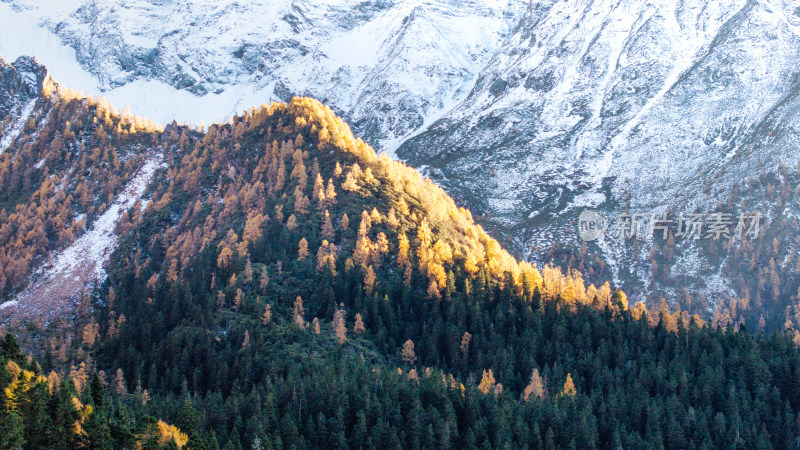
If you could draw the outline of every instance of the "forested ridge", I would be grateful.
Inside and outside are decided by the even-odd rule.
[[[42,367],[24,359],[30,373],[64,373],[60,388],[48,387],[56,399],[70,391],[84,405],[101,402],[108,407],[103,414],[84,413],[84,421],[101,421],[97,427],[66,430],[71,447],[92,447],[96,430],[113,430],[120,410],[126,414],[129,431],[145,449],[168,445],[210,448],[794,448],[800,441],[800,354],[789,333],[748,333],[746,327],[710,327],[697,316],[628,305],[625,294],[606,285],[587,287],[579,272],[517,262],[440,189],[408,167],[378,155],[328,109],[312,99],[296,98],[288,103],[260,107],[203,131],[175,125],[159,130],[130,126],[131,139],[145,135],[153,151],[164,153],[167,167],[154,178],[145,208],[125,212],[118,226],[120,242],[107,268],[109,279],[84,300],[76,320],[62,328],[80,327],[75,340],[35,323],[19,325]],[[41,448],[30,437],[38,417],[23,408],[6,402],[0,426],[25,430],[15,443],[25,448]],[[12,387],[21,357],[15,353],[4,356],[0,388]],[[102,104],[77,98],[66,100],[77,114],[100,115]],[[84,136],[92,136],[98,121],[82,120]],[[138,444],[109,441],[105,448]],[[171,430],[159,435],[147,425]],[[74,403],[70,414],[82,412]]]

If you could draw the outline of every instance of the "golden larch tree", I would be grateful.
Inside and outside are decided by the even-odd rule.
[[[401,355],[403,361],[413,365],[417,359],[415,352],[415,345],[412,340],[408,339],[404,344],[402,348]]]
[[[544,384],[542,379],[537,368],[534,368],[532,372],[531,378],[529,384],[525,389],[523,393],[523,397],[524,401],[529,402],[532,396],[543,398],[545,393]]]
[[[234,307],[237,311],[238,310],[240,309],[243,302],[244,297],[244,293],[241,288],[237,288],[236,294],[234,300]]]
[[[360,313],[357,313],[355,317],[355,321],[354,328],[353,330],[355,334],[363,334],[365,331],[365,325],[364,325],[362,317]]]
[[[495,383],[496,382],[491,368],[488,370],[484,370],[481,381],[478,386],[478,388],[483,394],[487,394],[491,391],[494,391]]]
[[[306,329],[306,324],[304,318],[304,312],[303,301],[301,296],[297,296],[295,301],[293,304],[293,319],[300,329]]]
[[[568,373],[563,387],[559,397],[570,396],[575,396],[577,393],[573,380],[570,373]]]
[[[333,181],[333,179],[329,179],[327,183],[327,185],[325,193],[325,197],[327,204],[334,204],[337,195]]]
[[[368,295],[371,294],[374,288],[376,280],[376,275],[372,265],[369,265],[367,269],[364,274],[364,287],[365,291]]]
[[[244,350],[245,349],[250,347],[250,337],[249,332],[250,331],[246,330],[245,331],[242,344],[241,346]]]
[[[300,261],[305,259],[309,254],[308,245],[308,241],[304,238],[302,238],[299,243],[298,248],[298,256],[297,260]]]
[[[321,331],[319,319],[315,317],[312,321],[313,331],[314,329],[314,334],[319,335],[320,335]]]
[[[270,323],[272,315],[271,306],[270,304],[267,304],[265,308],[263,315],[262,313],[261,320],[262,324],[266,325]]]
[[[347,340],[346,333],[347,332],[345,320],[345,311],[341,309],[337,309],[334,314],[333,321],[333,327],[340,344],[344,344]]]
[[[322,227],[321,232],[322,237],[331,241],[335,235],[335,231],[328,210],[325,210],[324,214],[324,218]]]
[[[296,218],[294,214],[292,214],[287,220],[286,225],[287,227],[290,231],[297,227],[297,222]]]
[[[395,209],[392,207],[389,212],[387,216],[387,223],[391,229],[395,230],[400,224],[398,219],[396,215]]]
[[[472,336],[470,333],[465,331],[462,337],[461,341],[460,350],[465,356],[468,355]]]
[[[320,174],[317,174],[314,183],[312,194],[312,199],[318,200],[320,199],[325,200],[325,189],[324,182]]]
[[[262,291],[268,286],[269,282],[269,277],[266,268],[264,268],[261,272],[261,274],[259,280],[259,286]]]

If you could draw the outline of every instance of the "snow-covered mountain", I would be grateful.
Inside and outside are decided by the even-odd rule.
[[[12,0],[0,5],[0,57],[10,60],[21,54],[37,55],[62,83],[75,89],[108,91],[107,95],[119,108],[129,103],[134,110],[155,120],[213,121],[249,107],[302,94],[315,97],[334,107],[364,136],[379,147],[392,151],[403,138],[444,113],[468,93],[478,72],[497,51],[525,9],[524,0],[369,0],[365,1],[343,0],[313,1],[306,0],[216,1],[195,0],[106,2],[95,0],[48,1]],[[96,88],[70,85],[74,76],[56,68],[71,56],[61,46],[68,46],[79,66],[96,80]],[[155,111],[151,103],[171,104]],[[190,93],[208,101],[200,102],[186,95]]]
[[[775,224],[784,217],[797,217],[796,200],[779,206],[762,198],[763,191],[745,188],[732,196],[735,184],[763,174],[778,174],[778,183],[788,180],[777,171],[781,161],[792,166],[798,161],[800,62],[800,8],[795,2],[739,0],[717,2],[600,0],[586,1],[533,2],[515,32],[482,71],[475,86],[466,99],[428,129],[399,147],[398,155],[414,165],[426,168],[431,177],[471,204],[477,212],[489,212],[518,247],[540,261],[552,242],[579,244],[576,221],[579,212],[586,207],[598,208],[613,218],[621,213],[712,212],[762,211]],[[652,242],[641,249],[608,239],[589,248],[602,253],[616,280],[633,281],[630,291],[659,295],[676,294],[675,285],[658,290],[649,285]],[[710,295],[743,295],[729,277],[712,274],[719,261],[693,285]],[[678,270],[697,276],[708,256],[693,245],[687,247],[686,261],[677,261]],[[793,235],[785,234],[786,250],[796,245]]]

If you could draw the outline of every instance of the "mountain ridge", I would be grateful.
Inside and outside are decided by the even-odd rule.
[[[112,94],[118,90],[125,102],[142,103],[135,95],[117,88],[154,80],[213,100],[209,102],[234,114],[254,103],[253,91],[262,96],[258,101],[287,101],[293,95],[316,97],[337,108],[370,141],[391,152],[398,140],[439,114],[468,90],[474,75],[502,41],[525,6],[518,0],[503,2],[485,0],[420,2],[416,0],[355,2],[343,0],[322,5],[304,1],[265,2],[211,7],[201,2],[167,2],[157,5],[145,2],[131,2],[117,8],[92,1],[45,5],[25,0],[12,2],[8,12],[35,27],[42,26],[55,34],[62,45],[75,52],[74,59],[100,82],[94,87]],[[202,104],[180,97],[175,100],[187,104],[182,112],[196,122],[217,122],[219,112],[197,114]],[[41,52],[11,32],[3,37],[8,53]],[[373,112],[394,109],[398,116],[378,119]],[[160,86],[144,84],[141,88],[169,94]],[[143,15],[150,19],[149,26],[136,22]],[[416,36],[440,36],[420,43]],[[149,111],[164,116],[176,111]],[[424,84],[418,74],[425,73]]]
[[[125,239],[124,229],[134,228],[137,218],[179,195],[163,184],[166,176],[188,183],[197,196],[197,182],[186,179],[188,171],[195,177],[209,169],[186,168],[199,154],[185,154],[191,141],[197,145],[232,135],[238,139],[266,120],[275,121],[274,115],[290,115],[286,120],[302,129],[310,128],[310,136],[267,145],[269,153],[256,169],[268,173],[268,183],[236,185],[238,191],[277,189],[289,180],[284,160],[291,158],[295,167],[290,176],[303,178],[292,195],[295,212],[309,213],[309,196],[302,194],[311,182],[298,171],[305,170],[303,153],[293,147],[313,137],[319,147],[357,158],[349,172],[327,177],[327,187],[317,178],[311,200],[323,201],[327,191],[335,198],[337,189],[351,195],[373,193],[383,184],[394,193],[389,197],[403,200],[382,212],[350,211],[354,221],[360,215],[363,223],[380,222],[383,215],[392,215],[393,231],[403,222],[412,227],[408,232],[434,247],[420,250],[420,269],[429,280],[428,294],[440,297],[448,282],[445,268],[457,261],[475,276],[482,271],[497,281],[502,281],[507,271],[518,291],[528,282],[527,296],[543,281],[538,268],[516,260],[476,224],[468,211],[458,207],[446,193],[428,180],[424,181],[414,169],[376,154],[362,139],[354,137],[348,126],[329,109],[308,98],[294,98],[287,104],[274,104],[253,109],[225,124],[212,124],[206,132],[172,124],[163,130],[135,116],[117,116],[100,100],[80,98],[54,84],[40,91],[41,106],[37,111],[39,124],[16,139],[4,162],[12,171],[29,173],[45,168],[41,186],[32,185],[27,190],[54,209],[40,217],[35,203],[28,208],[32,217],[12,213],[10,223],[20,222],[18,243],[32,219],[45,228],[38,244],[23,259],[25,266],[12,270],[8,264],[3,283],[7,293],[16,291],[32,273],[35,282],[14,301],[2,304],[6,314],[13,310],[26,318],[63,311],[58,300],[49,306],[41,301],[51,298],[49,293],[67,291],[66,304],[77,302],[76,291],[88,294],[93,283],[101,282],[106,274],[102,267],[116,247],[116,238]],[[107,198],[83,191],[85,176],[73,178],[74,166],[67,164],[61,168],[61,180],[46,175],[51,168],[56,175],[61,164],[53,159],[53,152],[63,152],[81,167],[88,167],[89,158],[99,163],[115,181],[105,186],[91,168],[85,172],[94,175],[95,190],[109,193]],[[580,274],[563,275],[551,266],[544,271],[553,284],[546,291],[547,296],[568,295],[571,301],[592,302]],[[378,246],[384,254],[392,244],[379,235],[377,243],[359,233],[352,259],[361,262],[362,270],[372,271],[368,256]],[[64,203],[56,204],[48,197],[57,185],[76,185],[75,199],[55,189]],[[75,223],[65,232],[49,231],[50,221],[69,217],[71,208]],[[53,257],[53,268],[33,273],[31,263]],[[198,249],[194,243],[177,264],[176,271]],[[600,301],[611,303],[611,289],[606,285]],[[249,158],[225,169],[236,174],[236,166],[247,165]],[[197,202],[224,201],[221,197],[198,198]],[[87,261],[75,265],[75,255],[86,255]],[[429,242],[431,231],[446,236]],[[312,175],[320,176],[316,155]],[[258,127],[256,136],[274,133]],[[57,121],[65,120],[66,131],[60,135],[56,130],[65,125]],[[112,137],[106,134],[103,124],[115,131]],[[106,146],[89,151],[84,144]],[[219,160],[209,170],[221,172]],[[12,250],[13,236],[8,235],[7,248]],[[154,173],[160,187],[149,184]],[[247,253],[245,244],[238,243],[239,252]],[[410,272],[411,255],[403,265]],[[28,155],[35,148],[45,154]],[[33,307],[26,310],[26,301],[33,301]],[[220,156],[228,151],[216,149]],[[285,214],[276,213],[282,222]],[[56,218],[48,216],[58,210]],[[157,167],[162,158],[164,167]]]

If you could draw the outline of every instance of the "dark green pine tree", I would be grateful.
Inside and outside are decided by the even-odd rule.
[[[53,446],[57,448],[74,448],[78,446],[80,442],[80,438],[74,431],[75,427],[74,424],[80,417],[79,411],[77,411],[73,402],[73,398],[76,394],[72,381],[68,379],[63,379],[56,393],[51,397],[49,409],[53,420],[54,432]]]
[[[12,450],[22,450],[25,443],[24,435],[25,431],[22,419],[17,413],[13,412],[10,413],[0,412],[0,448]]]
[[[0,351],[5,359],[14,361],[23,367],[27,366],[25,357],[21,350],[21,348],[16,339],[11,333],[7,333],[0,344]]]
[[[215,431],[213,430],[212,430],[209,437],[208,442],[208,450],[220,450]]]
[[[50,398],[48,387],[45,383],[34,383],[26,392],[19,406],[19,410],[25,424],[25,435],[28,448],[45,448],[52,445],[55,440],[55,436],[52,418],[48,409],[48,402]]]
[[[183,404],[177,414],[175,425],[185,433],[189,435],[200,429],[201,421],[201,417],[194,405],[191,399],[187,399]]]
[[[96,372],[93,372],[88,385],[88,396],[90,400],[93,407],[97,410],[104,409],[106,405],[105,398],[105,389],[100,378]]]
[[[101,409],[96,409],[90,414],[83,427],[86,433],[87,447],[94,450],[107,449],[114,449],[115,447],[111,434],[105,410]]]
[[[196,429],[189,434],[189,438],[187,442],[187,448],[191,450],[210,450],[210,448],[206,441]]]

